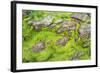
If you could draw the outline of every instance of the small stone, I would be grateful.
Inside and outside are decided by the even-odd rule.
[[[33,52],[41,52],[45,47],[45,42],[41,41],[40,42],[33,46],[32,48]]]
[[[63,38],[59,39],[56,43],[56,45],[60,45],[65,46],[68,41],[68,39],[65,35]]]

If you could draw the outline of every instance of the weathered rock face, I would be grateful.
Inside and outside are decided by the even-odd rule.
[[[68,39],[65,35],[63,38],[59,39],[56,43],[56,45],[60,45],[65,46],[68,41]]]
[[[42,27],[48,26],[51,25],[51,24],[53,20],[53,18],[49,16],[45,17],[43,20],[37,21],[29,21],[28,24],[32,26],[34,26],[35,30],[37,30],[38,31],[42,29]]]
[[[51,25],[51,24],[53,20],[54,19],[50,16],[45,17],[43,20],[39,21],[45,26],[47,26]]]
[[[79,36],[82,37],[87,37],[88,38],[90,36],[91,32],[91,25],[90,24],[84,25],[86,24],[82,25],[81,26],[79,30]]]
[[[75,19],[83,21],[87,21],[88,18],[89,20],[89,16],[85,13],[74,13],[71,17]]]
[[[79,60],[79,58],[83,55],[85,54],[81,51],[77,51],[71,59],[72,60]]]
[[[67,21],[69,20],[65,21],[62,23],[62,24],[60,28],[58,28],[57,33],[61,33],[67,30],[75,30],[76,28],[76,23],[73,21],[69,21],[71,20]]]
[[[45,42],[41,41],[40,42],[33,46],[32,48],[33,52],[38,52],[42,51],[45,47]]]

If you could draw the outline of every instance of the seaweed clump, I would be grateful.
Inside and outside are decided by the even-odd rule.
[[[22,60],[24,63],[35,62],[42,62],[53,61],[57,61],[80,60],[87,60],[91,58],[91,26],[91,15],[90,13],[66,12],[48,11],[24,10],[23,9],[22,16],[23,14],[22,25]]]

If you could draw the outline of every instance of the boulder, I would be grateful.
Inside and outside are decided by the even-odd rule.
[[[63,22],[61,26],[61,27],[58,28],[57,33],[61,33],[67,30],[75,30],[76,28],[76,23],[75,22],[70,20],[67,20]]]
[[[68,39],[65,35],[63,38],[59,39],[56,43],[56,45],[60,45],[65,46],[68,41]]]
[[[42,29],[42,27],[48,26],[51,25],[53,18],[49,16],[48,16],[43,19],[39,21],[29,21],[28,24],[34,27],[35,30],[38,31]]]
[[[54,19],[50,16],[45,17],[42,21],[41,19],[40,24],[41,22],[44,26],[48,26],[51,25],[51,24],[53,20]]]
[[[72,18],[82,21],[87,21],[88,18],[89,20],[89,15],[88,17],[87,13],[75,13],[73,14],[72,14],[71,18]]]
[[[41,52],[45,47],[45,42],[43,41],[41,41],[36,44],[32,46],[33,53],[34,52]]]
[[[88,38],[90,36],[91,32],[91,25],[89,24],[84,25],[86,24],[82,25],[81,26],[79,30],[79,37],[87,37]]]

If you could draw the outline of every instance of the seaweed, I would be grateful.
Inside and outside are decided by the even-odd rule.
[[[57,61],[64,61],[81,60],[86,60],[91,59],[91,45],[90,26],[89,28],[85,28],[90,25],[91,16],[86,15],[88,14],[91,15],[88,13],[69,12],[57,11],[49,11],[31,10],[23,10],[22,15],[23,15],[22,24],[22,61],[25,63],[36,62],[40,62]],[[84,26],[84,29],[80,27]],[[86,19],[82,19],[83,17],[84,18]],[[78,16],[79,14],[79,18]],[[82,18],[80,18],[81,16]],[[82,21],[84,20],[84,22]],[[80,31],[81,29],[81,33]]]

